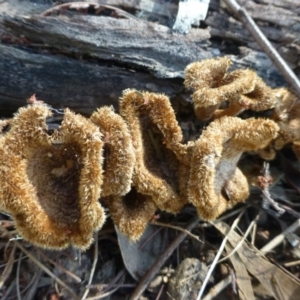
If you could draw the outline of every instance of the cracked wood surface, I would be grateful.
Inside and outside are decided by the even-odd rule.
[[[230,53],[234,64],[233,68],[249,67],[255,69],[271,86],[279,86],[284,84],[282,77],[265,54],[260,51],[241,24],[232,17],[220,6],[218,1],[211,1],[210,11],[206,22],[207,28],[194,28],[186,35],[176,33],[166,26],[144,20],[128,19],[117,19],[102,16],[80,15],[42,17],[39,14],[51,7],[51,1],[43,0],[10,0],[0,4],[0,32],[2,36],[2,44],[0,44],[0,72],[1,76],[0,95],[0,108],[3,113],[9,114],[25,103],[25,99],[35,93],[37,97],[56,107],[68,107],[89,115],[96,107],[106,104],[116,104],[122,90],[126,88],[134,88],[165,93],[173,98],[183,91],[183,72],[186,65],[193,61]],[[269,25],[275,38],[282,35],[282,47],[291,47],[291,39],[287,38],[278,26]],[[290,20],[280,25],[293,36],[297,23],[292,26]],[[295,56],[289,55],[296,71],[298,62]],[[128,7],[139,6],[135,1],[126,1]],[[271,20],[263,20],[265,25],[274,21],[269,13]],[[293,11],[296,19],[299,14],[296,7]],[[269,4],[270,8],[277,6]]]

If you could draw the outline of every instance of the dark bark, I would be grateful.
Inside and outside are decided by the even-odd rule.
[[[20,6],[13,6],[13,10],[4,9],[6,13],[0,14],[0,29],[3,42],[0,46],[0,72],[1,76],[0,93],[0,109],[9,113],[25,103],[25,99],[35,93],[37,97],[56,107],[69,107],[83,113],[90,114],[96,107],[106,104],[115,104],[122,91],[127,88],[134,88],[166,93],[170,96],[176,96],[183,91],[183,81],[184,69],[189,62],[231,53],[234,67],[249,67],[256,70],[270,86],[284,85],[284,81],[265,54],[259,51],[251,38],[240,23],[236,21],[220,7],[218,1],[212,1],[208,18],[205,22],[211,27],[205,28],[193,28],[187,36],[173,32],[170,28],[143,20],[129,19],[115,19],[110,17],[83,15],[44,17],[37,15],[49,7],[48,1],[34,1],[25,1],[10,0],[9,5],[18,2]],[[279,26],[268,26],[274,37],[282,35]],[[285,22],[282,26],[287,30],[292,24]],[[30,7],[35,7],[33,16]],[[127,1],[127,8],[132,1]],[[293,58],[294,64],[299,62]],[[292,35],[294,29],[290,29]]]

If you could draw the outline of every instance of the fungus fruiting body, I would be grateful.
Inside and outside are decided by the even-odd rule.
[[[91,244],[93,232],[101,227],[105,219],[104,211],[98,202],[102,184],[102,146],[101,135],[96,126],[82,116],[76,115],[67,109],[60,128],[51,135],[47,133],[46,118],[51,114],[49,108],[45,105],[39,104],[20,109],[17,115],[13,118],[9,132],[2,138],[0,175],[1,189],[0,188],[1,209],[11,214],[15,221],[16,227],[21,236],[34,244],[47,248],[57,249],[66,247],[70,244],[81,249],[85,249]]]
[[[194,105],[195,113],[198,118],[202,120],[206,120],[212,118],[219,118],[223,116],[236,116],[247,108],[256,111],[262,111],[274,107],[275,103],[275,98],[271,92],[271,90],[257,75],[253,70],[237,70],[226,73],[231,63],[230,59],[226,57],[216,59],[209,59],[199,62],[195,62],[186,67],[185,74],[185,86],[195,90],[192,96]],[[228,107],[224,108],[220,108],[221,104],[228,100]]]
[[[212,122],[204,131],[199,139],[195,144],[191,161],[190,175],[188,185],[188,192],[189,200],[198,210],[199,216],[205,220],[212,220],[216,218],[227,209],[239,202],[245,201],[249,194],[248,184],[246,179],[236,165],[240,157],[243,152],[265,147],[269,142],[277,136],[278,127],[272,120],[256,119],[250,119],[244,120],[233,117],[223,117]]]
[[[110,211],[112,219],[114,223],[118,228],[120,232],[127,236],[130,240],[134,241],[138,240],[145,230],[148,223],[154,216],[157,208],[151,196],[145,195],[137,192],[134,187],[130,192],[123,196],[113,196],[107,197],[103,199],[105,203],[108,207]]]
[[[300,157],[300,106],[295,96],[284,89],[271,90],[254,71],[248,70],[227,71],[232,63],[228,57],[192,63],[186,69],[185,87],[193,89],[192,99],[196,116],[202,120],[213,120],[195,141],[183,142],[183,135],[168,97],[162,94],[143,92],[132,89],[125,90],[120,100],[120,114],[115,113],[111,107],[101,107],[87,119],[66,109],[59,129],[49,129],[45,120],[51,115],[51,109],[33,95],[28,101],[29,105],[22,109],[10,120],[0,121],[0,209],[11,214],[14,219],[18,232],[28,241],[46,248],[60,249],[71,245],[84,250],[91,244],[94,232],[103,226],[105,215],[100,202],[107,206],[114,224],[131,240],[137,241],[158,209],[177,215],[188,202],[197,208],[199,216],[206,220],[212,220],[237,203],[245,201],[250,193],[247,179],[236,165],[244,151],[254,151],[269,159],[274,158],[276,149],[281,149],[286,143],[293,143],[294,152]],[[247,109],[262,111],[275,107],[273,120],[251,118],[244,120],[234,117]]]
[[[131,133],[133,145],[135,149],[136,157],[136,161],[133,179],[133,185],[138,193],[151,196],[158,208],[170,212],[175,213],[179,212],[185,203],[180,196],[178,171],[180,163],[180,158],[186,150],[184,146],[180,144],[182,137],[182,132],[176,120],[174,112],[167,97],[163,95],[145,92],[139,92],[135,90],[125,90],[120,102],[120,115],[124,118],[128,125]]]
[[[286,89],[275,89],[276,94],[279,99],[279,103],[275,111],[274,116],[275,120],[279,120],[280,131],[278,137],[274,143],[275,149],[281,149],[285,144],[292,143],[296,145],[295,148],[297,149],[300,141],[300,104],[297,100],[297,97],[292,93]],[[296,154],[298,152],[296,149]]]
[[[122,117],[114,112],[111,107],[102,107],[92,114],[90,120],[98,126],[103,136],[104,147],[103,158],[104,161],[103,166],[103,183],[101,197],[124,195],[130,191],[131,187],[133,173],[135,162],[135,155],[130,133],[126,123]]]

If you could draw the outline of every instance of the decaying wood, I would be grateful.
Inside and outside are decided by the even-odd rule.
[[[231,53],[235,68],[253,67],[271,86],[285,85],[282,77],[264,53],[249,47],[254,43],[239,23],[214,1],[211,2],[210,12],[207,20],[208,28],[193,28],[188,35],[179,34],[160,24],[134,19],[116,19],[109,17],[85,15],[57,16],[45,17],[38,15],[51,6],[51,1],[11,0],[0,5],[0,30],[2,41],[0,48],[0,72],[1,76],[0,95],[0,110],[9,114],[25,103],[25,99],[35,93],[37,97],[56,107],[70,107],[82,113],[90,114],[96,107],[106,104],[116,104],[122,90],[126,88],[134,88],[165,93],[172,97],[183,92],[183,72],[186,65],[193,61]],[[138,4],[128,0],[127,7]],[[223,43],[216,39],[223,34]],[[1,8],[5,4],[5,13]],[[234,31],[232,25],[237,26]],[[7,9],[10,4],[13,8]],[[232,46],[235,40],[237,45]]]

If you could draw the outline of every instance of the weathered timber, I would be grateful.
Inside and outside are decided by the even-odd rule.
[[[205,59],[220,55],[229,54],[234,62],[233,68],[251,68],[256,70],[270,86],[284,86],[284,81],[265,54],[257,50],[249,48],[248,44],[254,43],[238,22],[234,21],[238,25],[236,44],[233,45],[234,38],[225,35],[226,28],[222,24],[222,18],[233,20],[220,5],[213,0],[208,20],[214,14],[219,15],[222,29],[224,34],[222,43],[215,39],[220,33],[213,35],[217,29],[211,26],[207,28],[192,28],[189,34],[185,35],[174,32],[169,28],[159,24],[133,19],[116,19],[109,17],[85,15],[79,15],[43,17],[39,15],[47,6],[43,0],[43,9],[39,9],[39,1],[25,1],[12,0],[8,3],[17,2],[30,5],[22,11],[19,6],[15,11],[7,10],[3,13],[0,6],[0,32],[6,35],[0,48],[0,108],[2,112],[10,113],[25,103],[25,99],[35,93],[37,97],[56,107],[69,107],[85,114],[91,113],[96,107],[106,104],[115,104],[122,91],[128,87],[165,93],[171,97],[180,94],[183,90],[183,76],[185,66],[192,61]],[[34,15],[30,14],[30,6],[34,2],[35,6]]]
[[[1,115],[5,112],[8,114],[14,112],[16,108],[25,105],[27,100],[32,94],[36,94],[37,98],[41,99],[57,108],[66,107],[71,107],[75,110],[85,114],[89,114],[97,107],[105,105],[113,105],[117,108],[117,100],[123,90],[129,87],[133,87],[143,90],[147,89],[172,95],[179,93],[182,88],[182,80],[159,79],[149,74],[109,65],[110,64],[99,64],[75,59],[60,55],[52,55],[35,53],[0,44],[0,72],[1,76],[0,91],[0,107]]]

